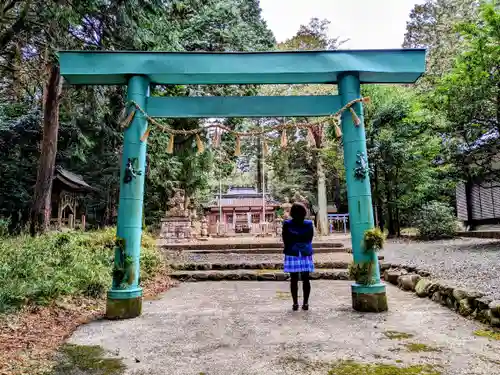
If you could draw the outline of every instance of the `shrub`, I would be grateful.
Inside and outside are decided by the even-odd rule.
[[[0,238],[5,237],[9,234],[9,230],[10,220],[9,218],[0,218]]]
[[[440,202],[430,202],[422,207],[416,216],[415,223],[420,236],[427,239],[434,239],[450,237],[456,233],[457,226],[455,217],[452,208],[445,204]]]
[[[111,284],[111,273],[114,255],[115,229],[111,228],[102,231],[80,233],[82,232],[49,234],[34,238],[27,236],[7,238],[0,242],[0,312],[30,303],[41,304],[46,304],[61,296],[86,296],[94,298],[102,297]],[[161,256],[152,239],[146,232],[143,236],[141,256],[141,280],[147,280],[154,276],[162,266]]]
[[[363,239],[363,246],[365,251],[379,251],[383,248],[385,240],[385,236],[383,232],[377,227],[365,231]]]

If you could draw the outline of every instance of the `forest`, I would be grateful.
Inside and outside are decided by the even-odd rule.
[[[81,202],[87,214],[89,227],[98,228],[115,224],[119,191],[119,166],[123,135],[121,126],[126,94],[124,87],[78,87],[66,85],[60,75],[57,51],[64,50],[216,51],[317,50],[341,49],[345,40],[329,36],[330,20],[314,18],[300,27],[292,38],[278,42],[262,17],[258,0],[122,0],[118,1],[88,0],[6,0],[0,7],[0,232],[15,233],[31,230],[32,234],[46,231],[49,227],[51,182],[56,168],[61,167],[80,176],[96,190]],[[409,17],[402,48],[427,48],[427,73],[413,86],[363,86],[363,94],[371,99],[364,109],[374,208],[378,225],[393,235],[401,234],[403,228],[413,226],[419,213],[427,206],[450,212],[455,208],[455,184],[499,180],[497,164],[500,122],[500,5],[497,0],[429,0],[413,8]],[[154,228],[163,216],[175,188],[186,191],[186,204],[196,211],[222,185],[252,185],[270,192],[279,201],[298,192],[310,201],[313,213],[320,213],[319,231],[324,224],[326,204],[335,204],[340,212],[348,212],[341,140],[337,138],[333,126],[325,126],[324,131],[309,137],[301,131],[289,131],[286,149],[280,146],[280,133],[275,135],[266,153],[259,138],[244,140],[240,157],[234,156],[235,138],[223,136],[222,147],[216,150],[208,146],[199,154],[194,137],[176,137],[173,155],[166,152],[169,142],[168,134],[156,132],[148,139],[144,224]],[[253,95],[315,95],[336,94],[336,85],[196,86],[154,86],[152,94],[160,96]],[[241,131],[283,123],[305,123],[319,120],[310,118],[223,119],[226,126]],[[174,129],[191,129],[206,126],[203,119],[163,120]],[[212,136],[206,132],[201,140],[209,146]]]

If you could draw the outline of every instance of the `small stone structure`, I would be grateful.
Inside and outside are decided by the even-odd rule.
[[[191,239],[192,235],[192,224],[189,212],[185,207],[185,199],[183,190],[177,190],[173,197],[172,197],[168,203],[169,209],[166,213],[166,217],[161,220],[161,225],[160,238],[172,240],[182,240]]]

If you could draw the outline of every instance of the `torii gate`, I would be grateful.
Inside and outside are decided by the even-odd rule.
[[[329,116],[351,101],[360,98],[360,84],[413,84],[425,70],[425,49],[401,49],[397,50],[355,50],[235,53],[171,52],[60,51],[61,73],[70,85],[128,85],[127,99],[143,108],[150,117],[183,118],[244,117],[310,117]],[[147,140],[143,142],[141,138],[147,127],[147,120],[142,113],[137,112],[125,133],[121,171],[116,254],[113,285],[108,295],[106,316],[111,319],[132,318],[140,315],[142,304],[142,290],[139,284],[139,265],[142,224],[144,176]],[[371,263],[374,283],[368,285],[352,284],[352,305],[356,311],[376,312],[388,310],[385,285],[381,283],[377,255],[373,252],[365,252],[362,247],[364,232],[374,226],[369,173],[357,173],[360,165],[366,171],[366,143],[362,104],[357,102],[352,107],[361,121],[360,127],[355,125],[349,111],[342,116],[343,143],[354,263],[360,264]],[[149,84],[338,84],[339,96],[215,97],[149,97]],[[130,177],[130,167],[139,172]],[[133,167],[128,160],[136,162]]]

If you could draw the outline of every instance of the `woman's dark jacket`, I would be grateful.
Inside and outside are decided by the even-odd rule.
[[[282,235],[284,246],[284,254],[291,256],[308,256],[313,254],[312,241],[314,233],[314,227],[312,221],[308,220],[304,220],[303,222],[297,222],[293,220],[284,220],[283,225]]]

